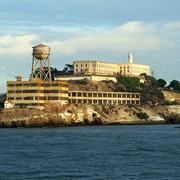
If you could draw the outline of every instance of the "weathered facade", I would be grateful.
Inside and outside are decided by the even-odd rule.
[[[13,105],[15,107],[24,107],[40,109],[44,109],[44,106],[48,103],[52,103],[67,104],[68,102],[68,82],[62,81],[53,81],[49,82],[38,80],[34,81],[7,81],[7,101],[10,101]]]
[[[69,91],[69,103],[76,104],[85,104],[104,105],[120,105],[133,104],[140,105],[140,93],[124,92],[111,92],[93,91]]]

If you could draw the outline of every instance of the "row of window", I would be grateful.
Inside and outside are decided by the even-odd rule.
[[[138,94],[120,94],[104,93],[85,93],[77,92],[73,92],[68,94],[70,95],[68,96],[77,97],[106,97],[121,98],[138,98],[141,96]]]
[[[68,97],[62,97],[54,96],[42,97],[38,97],[29,96],[25,97],[24,98],[22,97],[8,97],[8,100],[68,100]]]
[[[16,103],[15,106],[17,107],[21,107],[34,106],[44,106],[44,103]]]
[[[80,67],[78,66],[83,67],[83,66],[87,67],[89,66],[89,67],[91,66],[87,64],[76,64],[76,67]],[[94,67],[97,65],[93,64]]]
[[[63,93],[67,94],[68,92],[69,91],[61,90],[8,90],[9,95],[10,94],[15,93]]]
[[[70,98],[69,103],[78,104],[78,103],[89,104],[95,104],[102,105],[100,104],[111,105],[116,105],[131,104],[140,104],[140,101],[134,100],[130,100],[132,101],[128,100],[121,100],[123,101],[119,100],[118,101],[112,100],[93,100],[79,99],[77,100],[73,99],[71,100]]]
[[[55,87],[59,86],[64,87],[68,87],[68,84],[66,83],[40,83],[42,84],[34,83],[26,83],[28,84],[24,83],[23,84],[21,83],[9,83],[8,82],[7,87],[23,87],[21,86],[26,87]]]

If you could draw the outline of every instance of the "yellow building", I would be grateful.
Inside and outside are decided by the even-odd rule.
[[[44,106],[49,103],[67,104],[68,102],[68,82],[62,81],[55,81],[47,82],[39,80],[31,81],[22,81],[16,80],[18,81],[7,81],[7,101],[11,103],[14,107],[23,107],[39,109],[44,109]]]
[[[126,63],[120,64],[116,64],[99,61],[88,61],[75,61],[73,62],[74,66],[74,73],[75,75],[80,74],[88,74],[101,75],[105,75],[110,76],[120,74],[120,75],[129,76],[138,76],[145,73],[145,74],[150,75],[150,68],[148,65],[138,64],[133,63],[133,57],[131,53],[128,56],[128,62]]]

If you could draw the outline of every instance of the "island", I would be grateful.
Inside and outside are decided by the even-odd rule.
[[[155,124],[180,123],[180,82],[176,80],[172,80],[168,86],[165,80],[161,79],[157,79],[151,74],[149,65],[135,64],[132,52],[128,56],[128,63],[123,63],[115,64],[97,60],[82,60],[74,61],[73,64],[67,64],[62,71],[52,68],[50,64],[50,48],[42,44],[33,47],[33,56],[31,73],[29,80],[23,80],[22,76],[18,75],[15,80],[7,81],[7,90],[6,94],[1,95],[0,102],[4,107],[0,109],[0,127],[4,128],[9,127],[53,127],[85,125],[116,125],[129,124],[133,125],[142,124]]]

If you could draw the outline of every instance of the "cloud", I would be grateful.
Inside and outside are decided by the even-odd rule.
[[[85,31],[80,34],[74,37],[63,39],[65,40],[54,40],[47,42],[52,48],[56,53],[63,55],[74,55],[82,53],[91,53],[102,52],[106,51],[109,53],[126,53],[129,51],[152,52],[159,51],[169,44],[171,48],[172,44],[169,40],[169,43],[161,37],[160,31],[165,31],[160,25],[154,24],[147,24],[143,22],[135,21],[133,22],[129,22],[125,24],[121,25],[110,30],[94,31]]]
[[[0,36],[0,56],[14,56],[14,55],[18,56],[23,54],[24,55],[25,55],[31,51],[31,48],[33,44],[33,42],[38,40],[38,36],[33,34],[29,34],[25,35],[17,36],[8,35]]]
[[[0,75],[4,81],[11,76],[13,77],[17,74],[22,74],[27,78],[31,68],[32,46],[33,46],[39,43],[44,43],[51,47],[51,54],[52,64],[59,69],[66,63],[72,63],[73,60],[80,59],[95,59],[106,60],[112,62],[125,62],[124,58],[126,58],[128,52],[135,54],[135,59],[137,63],[144,63],[150,65],[157,76],[160,75],[166,79],[176,79],[180,77],[179,68],[180,64],[179,57],[180,42],[179,44],[180,34],[180,22],[176,22],[158,23],[159,22],[150,23],[139,21],[132,21],[118,26],[98,27],[90,27],[86,26],[78,27],[45,26],[39,27],[39,31],[31,29],[29,33],[22,31],[21,35],[18,35],[9,31],[7,35],[0,35],[0,60],[1,66],[0,70],[5,72]],[[3,83],[1,79],[1,83]]]

